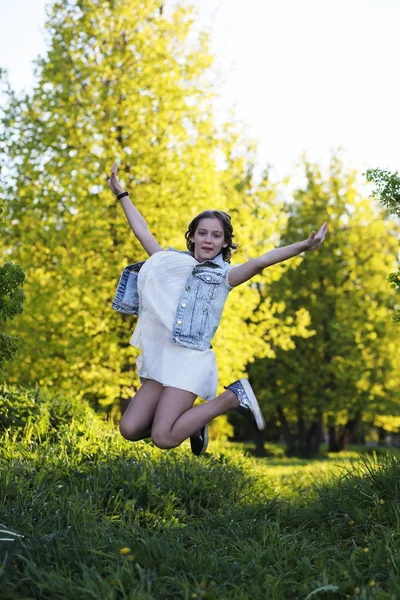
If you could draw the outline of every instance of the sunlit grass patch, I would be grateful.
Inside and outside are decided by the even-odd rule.
[[[398,572],[400,568],[399,462],[395,456],[371,456],[361,460],[359,454],[329,456],[317,461],[271,457],[262,460],[247,455],[243,446],[212,444],[208,453],[199,459],[191,454],[188,443],[167,453],[146,442],[131,444],[121,438],[115,428],[89,412],[75,417],[73,403],[62,409],[66,418],[56,429],[52,420],[40,416],[52,408],[36,406],[40,432],[32,418],[25,429],[22,421],[3,430],[0,460],[0,522],[15,536],[7,548],[0,540],[3,564],[0,596],[7,598],[30,598],[102,598],[183,599],[190,598],[239,600],[297,598],[377,598],[385,600],[400,597]],[[52,399],[42,397],[45,404]]]

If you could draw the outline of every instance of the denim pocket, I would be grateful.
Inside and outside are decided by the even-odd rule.
[[[202,300],[209,302],[214,298],[217,291],[218,287],[221,283],[223,275],[220,273],[200,272],[195,273],[198,283],[196,297],[197,299]]]

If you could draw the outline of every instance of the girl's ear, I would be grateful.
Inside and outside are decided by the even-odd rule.
[[[228,247],[228,243],[224,243],[223,245],[223,249],[224,248]]]

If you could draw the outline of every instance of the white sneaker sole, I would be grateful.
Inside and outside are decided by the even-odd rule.
[[[256,398],[248,380],[246,379],[240,379],[240,383],[241,383],[248,398],[250,405],[252,411],[255,418],[258,429],[261,430],[265,428],[265,421],[262,414]]]

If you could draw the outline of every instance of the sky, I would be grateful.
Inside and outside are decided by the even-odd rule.
[[[345,164],[363,171],[370,166],[399,170],[400,126],[400,37],[398,30],[400,19],[400,0],[259,0],[196,0],[199,8],[198,26],[210,28],[211,34],[211,47],[224,80],[216,106],[217,117],[222,119],[232,105],[238,119],[245,124],[246,133],[258,141],[258,163],[260,168],[271,164],[273,179],[296,174],[296,166],[305,151],[310,159],[324,165],[333,149],[342,148]],[[0,0],[0,66],[8,69],[10,81],[16,90],[29,90],[33,83],[33,59],[45,53],[44,30],[46,0]]]

